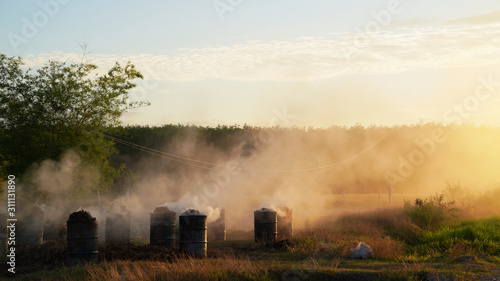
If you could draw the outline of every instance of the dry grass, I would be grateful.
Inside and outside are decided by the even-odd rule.
[[[265,270],[263,262],[229,258],[205,259],[197,259],[190,258],[186,259],[180,259],[172,263],[149,261],[132,262],[128,261],[118,261],[110,263],[105,262],[98,265],[88,267],[89,280],[188,280],[217,280],[226,279],[230,276],[239,276],[247,278],[259,275]]]
[[[482,253],[478,249],[466,244],[467,243],[459,242],[450,247],[449,251],[448,249],[449,255],[448,259],[452,260],[461,256],[462,256],[478,255]]]
[[[338,218],[336,225],[337,225],[338,229],[354,234],[373,236],[379,236],[387,232],[389,228],[399,229],[406,228],[411,222],[407,216],[403,213],[401,208],[392,208],[390,209],[381,209],[369,212],[347,213]]]
[[[376,238],[372,238],[368,239],[364,242],[371,246],[372,249],[376,258],[385,259],[395,259],[402,256],[404,253],[404,244],[400,241],[394,240],[389,237],[382,238],[378,237]]]
[[[379,236],[370,236],[358,237],[339,232],[331,231],[329,232],[323,231],[321,232],[315,232],[304,237],[300,237],[296,239],[297,245],[294,250],[298,253],[307,256],[317,257],[318,256],[332,258],[340,257],[344,258],[348,258],[352,256],[350,249],[354,248],[359,242],[364,242],[371,246],[375,254],[375,257],[379,259],[395,259],[404,255],[404,243],[390,237],[381,235]]]
[[[346,213],[339,217],[333,226],[327,228],[317,229],[302,235],[303,236],[309,237],[313,240],[332,244],[336,254],[343,257],[347,257],[351,255],[349,250],[355,246],[358,242],[364,242],[371,246],[377,258],[388,259],[397,258],[404,254],[404,243],[417,243],[419,237],[423,232],[420,228],[411,222],[407,216],[403,213],[401,208],[393,208],[391,209],[380,209],[372,212],[354,213]]]

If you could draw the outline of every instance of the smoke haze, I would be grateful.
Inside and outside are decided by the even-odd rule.
[[[392,206],[400,206],[405,201],[443,191],[447,183],[459,183],[471,190],[471,197],[480,198],[485,192],[500,188],[500,180],[497,173],[500,156],[500,129],[465,125],[458,128],[436,124],[421,124],[416,126],[384,127],[333,127],[325,129],[270,128],[266,129],[246,128],[237,132],[221,146],[209,141],[209,137],[194,130],[184,130],[159,145],[158,150],[180,156],[138,153],[127,164],[135,175],[121,182],[121,193],[99,194],[93,189],[100,176],[91,167],[84,165],[74,151],[68,150],[59,161],[47,160],[32,168],[28,185],[36,185],[46,202],[39,201],[47,219],[62,224],[72,212],[82,208],[89,210],[103,226],[107,209],[116,200],[124,203],[132,215],[132,237],[148,238],[149,216],[158,206],[165,206],[179,215],[191,207],[207,215],[209,222],[218,220],[221,209],[226,209],[226,228],[231,229],[253,230],[253,211],[265,207],[281,212],[280,208],[287,207],[293,209],[294,228],[302,228],[318,218],[337,215],[348,210],[364,210],[381,207],[390,207],[388,190],[392,190]],[[495,208],[489,207],[489,214],[499,213]]]

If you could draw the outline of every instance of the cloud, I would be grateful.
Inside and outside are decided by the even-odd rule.
[[[195,81],[213,79],[240,81],[300,81],[317,80],[349,74],[382,74],[457,68],[491,66],[499,63],[500,53],[500,23],[499,24],[465,25],[391,29],[372,34],[360,33],[338,33],[330,34],[326,37],[315,37],[297,38],[293,40],[254,41],[228,46],[213,46],[196,49],[180,49],[173,53],[160,55],[143,54],[119,55],[91,54],[86,58],[104,70],[110,68],[116,60],[125,63],[130,60],[145,76],[145,82],[154,85],[154,81]],[[35,67],[50,59],[79,62],[81,58],[78,54],[64,53],[28,55],[25,59],[28,66]]]
[[[424,26],[438,25],[442,23],[442,20],[438,18],[411,18],[407,19],[395,19],[391,22],[390,23],[390,27],[393,28],[404,28]]]
[[[447,22],[446,24],[455,25],[460,25],[465,24],[470,25],[479,25],[496,23],[500,23],[500,11],[496,11],[491,13],[468,17],[452,20]]]

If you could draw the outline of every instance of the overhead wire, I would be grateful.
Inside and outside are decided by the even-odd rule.
[[[132,147],[144,152],[181,163],[209,170],[219,171],[221,170],[213,167],[226,168],[226,165],[203,161],[175,154],[169,153],[151,148],[147,147],[124,140],[99,132],[91,131],[95,133],[100,134],[109,139],[126,146]],[[278,170],[261,169],[245,168],[241,168],[240,170],[249,172],[270,173],[283,173],[281,174],[291,173],[312,172],[330,168],[347,162],[356,159],[369,151],[378,145],[388,135],[384,134],[369,146],[359,153],[343,160],[336,162],[320,166],[308,168],[300,169]]]

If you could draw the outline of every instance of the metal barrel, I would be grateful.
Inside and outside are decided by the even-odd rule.
[[[276,241],[277,237],[277,213],[274,211],[265,210],[267,211],[260,210],[254,211],[254,230],[255,242],[268,241]]]
[[[208,224],[207,235],[208,240],[209,242],[214,241],[226,241],[226,236],[225,215],[225,209],[220,210],[220,215],[218,219]]]
[[[28,209],[20,214],[19,220],[16,224],[16,245],[23,246],[34,246],[41,245],[43,242],[44,216],[44,213],[39,207],[34,207]]]
[[[67,226],[67,266],[81,265],[85,263],[98,261],[98,226],[97,222],[78,222],[72,223],[68,221]]]
[[[115,212],[111,210],[109,210],[106,218],[105,239],[105,243],[109,244],[116,243],[130,243],[130,231],[131,215],[128,210],[123,210],[119,212]]]
[[[168,210],[168,208],[164,207],[157,207],[154,212],[150,214],[150,244],[153,245],[171,247],[175,247],[175,227],[176,213]]]
[[[289,239],[293,237],[293,213],[292,209],[286,208],[284,208],[284,213],[282,214],[277,216],[277,225],[278,239],[282,240],[285,239]]]
[[[187,251],[196,256],[202,257],[206,257],[207,253],[207,215],[196,214],[198,215],[181,215],[179,218],[179,248],[183,250]]]
[[[8,234],[7,227],[7,218],[8,218],[7,214],[0,214],[0,255],[2,255],[6,253],[7,241]]]

